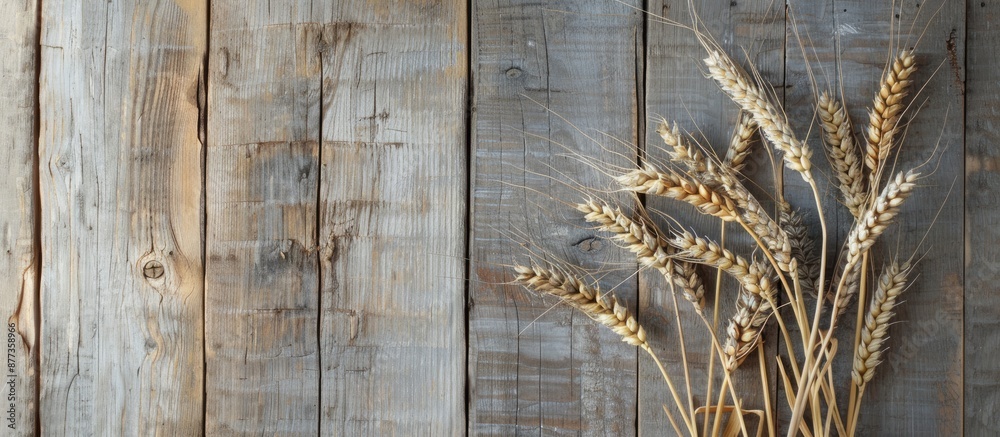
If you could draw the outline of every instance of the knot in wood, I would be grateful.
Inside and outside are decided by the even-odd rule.
[[[146,262],[143,268],[143,274],[145,278],[150,279],[157,279],[163,276],[164,272],[164,267],[161,262],[154,260]]]
[[[522,70],[518,68],[514,67],[509,69],[505,71],[505,73],[508,78],[517,78],[521,76],[522,74]]]

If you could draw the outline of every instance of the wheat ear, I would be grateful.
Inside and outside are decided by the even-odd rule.
[[[904,108],[903,101],[913,80],[909,79],[916,70],[915,58],[912,50],[904,50],[897,55],[890,69],[884,74],[880,83],[880,88],[874,100],[872,109],[869,114],[869,121],[865,164],[875,178],[881,163],[885,161],[891,149],[893,137],[897,131],[899,118]]]
[[[554,266],[542,266],[534,264],[530,266],[515,265],[514,269],[517,274],[516,282],[538,292],[555,296],[621,336],[623,341],[634,346],[647,347],[646,333],[626,307],[618,302],[616,298],[602,296],[598,288],[589,286],[578,278]]]
[[[584,214],[587,221],[597,224],[599,230],[611,233],[614,239],[636,255],[639,262],[644,266],[656,269],[679,288],[683,297],[695,306],[696,310],[700,315],[705,306],[705,289],[703,283],[694,266],[688,262],[672,259],[676,249],[667,244],[653,224],[647,220],[633,220],[621,213],[619,209],[591,200],[577,205],[577,209]]]
[[[727,329],[727,339],[723,347],[727,357],[726,368],[730,370],[735,369],[752,350],[759,344],[763,326],[773,311],[771,304],[776,292],[773,271],[766,262],[750,262],[713,242],[685,231],[672,239],[670,243],[680,250],[679,255],[697,262],[721,269],[738,280],[742,286],[737,301],[737,310]]]
[[[739,173],[744,167],[746,163],[746,159],[750,156],[752,139],[757,129],[753,121],[753,116],[747,113],[743,113],[740,117],[732,137],[731,143],[724,160],[724,165],[730,169],[733,173]]]
[[[703,213],[717,217],[725,221],[734,221],[738,219],[735,203],[729,197],[700,182],[675,173],[664,172],[647,163],[642,169],[633,170],[615,179],[627,190],[641,193],[664,196],[691,204]]]
[[[898,296],[906,289],[907,278],[910,268],[909,263],[900,264],[893,262],[883,272],[880,276],[876,291],[867,313],[861,335],[861,341],[854,359],[852,374],[854,384],[860,388],[872,379],[876,367],[880,364],[889,325],[894,314],[892,310],[898,303]]]
[[[861,263],[856,263],[851,266],[851,270],[845,274],[848,276],[844,279],[844,287],[836,298],[835,306],[837,309],[838,316],[836,320],[839,320],[839,317],[844,315],[851,303],[851,301],[858,293],[860,289],[860,281],[862,272]],[[834,294],[828,295],[831,300],[834,298]],[[834,283],[839,283],[839,276]],[[846,273],[840,272],[841,276]]]
[[[774,146],[783,152],[785,161],[789,168],[798,171],[806,182],[812,181],[811,168],[811,151],[795,137],[783,112],[777,104],[771,101],[757,85],[752,82],[744,71],[740,68],[725,54],[719,51],[710,51],[709,56],[704,61],[709,70],[709,74],[730,97],[745,111],[751,114],[755,123]]]
[[[854,140],[853,131],[849,116],[841,103],[824,92],[820,97],[818,103],[819,115],[824,132],[824,138],[831,161],[832,166],[836,174],[843,197],[844,204],[856,218],[860,217],[866,197],[862,163],[860,157],[860,152]]]
[[[819,266],[818,257],[815,252],[815,245],[808,233],[808,228],[804,222],[803,217],[797,210],[793,210],[789,204],[785,202],[780,203],[779,223],[786,234],[791,248],[790,255],[798,261],[796,271],[802,291],[814,296],[816,295],[815,283],[819,275]]]
[[[658,127],[657,132],[668,147],[667,151],[671,160],[676,163],[680,164],[688,170],[692,172],[700,172],[705,171],[706,165],[706,158],[702,152],[687,142],[680,133],[678,127],[674,123],[671,127],[664,120]]]
[[[863,214],[861,218],[857,221],[848,236],[847,246],[849,257],[849,264],[856,263],[864,252],[868,250],[898,214],[900,206],[911,194],[916,185],[915,182],[920,174],[913,169],[906,172],[901,172],[885,186],[880,194]]]

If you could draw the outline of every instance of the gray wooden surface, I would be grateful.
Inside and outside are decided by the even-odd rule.
[[[38,237],[38,195],[37,164],[35,151],[38,117],[37,93],[38,19],[38,2],[0,2],[0,16],[8,17],[9,21],[0,30],[0,101],[4,102],[0,109],[0,164],[6,171],[0,182],[0,225],[4,250],[0,252],[0,311],[3,316],[7,355],[3,381],[4,430],[8,436],[30,436],[36,429],[39,321],[37,292],[40,272]]]
[[[7,321],[8,359],[2,398],[15,386],[12,427],[5,412],[2,435],[670,435],[661,406],[670,402],[651,361],[581,314],[510,284],[512,263],[535,259],[576,264],[638,312],[670,368],[679,369],[672,305],[658,277],[637,271],[635,259],[588,226],[571,206],[589,195],[634,208],[632,198],[612,191],[608,173],[634,166],[642,153],[655,158],[661,141],[654,131],[661,115],[722,152],[736,118],[736,109],[704,75],[703,54],[689,32],[664,25],[636,8],[688,23],[688,1],[672,0],[410,0],[357,2],[190,0],[0,0],[0,124],[0,236],[0,309]],[[707,0],[694,2],[707,30],[742,62],[746,53],[782,98],[803,136],[813,119],[814,86],[842,94],[855,120],[862,121],[891,48],[915,46],[919,64],[917,106],[904,117],[908,130],[899,169],[932,160],[916,196],[906,203],[903,219],[876,250],[880,256],[923,257],[890,334],[889,351],[865,397],[860,435],[996,435],[1000,429],[997,195],[999,1],[944,0],[921,2]],[[719,224],[670,203],[643,199],[702,233],[718,233]],[[799,176],[786,174],[783,192],[794,206],[813,209]],[[702,329],[686,329],[689,360],[707,362]],[[830,207],[825,217],[840,240],[852,222],[846,210]],[[827,200],[834,201],[826,160],[817,148],[814,158]],[[749,169],[769,193],[769,160],[758,154]],[[694,373],[695,398],[702,400],[706,374]],[[726,247],[748,247],[731,226]],[[736,374],[739,385],[757,384],[756,372]],[[744,401],[759,408],[765,395],[755,390]],[[785,395],[775,389],[766,395],[781,406]],[[722,324],[732,303],[722,298]],[[820,147],[815,126],[807,141]],[[779,353],[776,340],[765,351]]]
[[[609,165],[630,166],[634,152],[602,137],[599,131],[634,144],[638,136],[638,86],[636,79],[641,57],[642,16],[624,5],[612,2],[538,1],[474,1],[473,30],[472,207],[469,282],[469,368],[468,433],[478,435],[550,434],[631,435],[635,433],[637,351],[575,311],[525,293],[512,283],[511,262],[527,262],[531,250],[538,261],[567,262],[602,271],[614,270],[602,278],[601,285],[636,308],[635,260],[596,235],[570,205],[551,201],[550,196],[576,203],[583,194],[572,187],[578,184],[611,186],[608,177],[572,156],[607,159],[602,147],[622,149],[624,155],[611,158]],[[616,200],[628,202],[628,197],[618,195]]]
[[[40,402],[38,416],[43,433],[59,435],[190,433],[201,429],[203,344],[202,307],[203,302],[201,180],[202,145],[199,139],[199,92],[207,22],[205,10],[189,3],[124,1],[114,2],[42,1],[39,76],[40,132],[38,136],[41,266]]]

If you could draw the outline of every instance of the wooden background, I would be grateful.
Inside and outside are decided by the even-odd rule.
[[[651,20],[636,8],[689,23],[687,0],[408,0],[404,1],[0,0],[0,164],[0,236],[0,311],[8,319],[3,435],[636,435],[664,435],[667,426],[661,407],[667,396],[650,361],[586,318],[508,284],[511,264],[533,252],[590,268],[635,309],[676,370],[673,318],[656,277],[637,273],[634,259],[594,232],[566,204],[611,186],[605,172],[636,164],[636,148],[656,154],[655,121],[665,116],[721,151],[735,121],[736,109],[704,75],[701,50],[690,32]],[[935,169],[878,250],[885,256],[923,254],[918,277],[899,312],[885,363],[865,399],[860,435],[993,435],[1000,431],[1000,252],[996,218],[1000,208],[999,1],[936,0],[925,2],[707,0],[694,2],[708,30],[732,53],[745,53],[784,100],[793,121],[817,148],[809,70],[820,87],[841,91],[860,122],[892,46],[916,46],[922,84],[899,166],[933,160]],[[708,233],[718,226],[668,203],[648,204]],[[799,178],[787,177],[784,192],[795,206],[810,206]],[[843,238],[850,214],[831,207],[826,218]],[[770,162],[760,153],[748,171],[767,176]],[[704,362],[708,351],[689,346],[693,361]],[[756,383],[755,371],[737,374],[740,384]],[[604,193],[603,198],[628,204],[628,197]],[[750,394],[746,403],[759,406],[763,394]]]

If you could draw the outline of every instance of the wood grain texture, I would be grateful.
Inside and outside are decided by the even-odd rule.
[[[465,0],[384,2],[363,9],[350,2],[335,2],[323,11],[322,59],[323,93],[320,207],[322,399],[319,434],[352,436],[369,435],[464,435],[465,426],[465,292],[464,277],[467,151],[466,147],[467,9]]]
[[[0,165],[6,170],[0,178],[0,227],[3,231],[0,258],[0,316],[4,321],[6,364],[2,377],[3,420],[0,425],[4,435],[27,436],[35,434],[37,406],[38,311],[39,237],[36,229],[37,219],[36,153],[37,105],[38,5],[36,1],[0,2],[0,16],[6,17],[6,23],[0,30],[0,78],[0,101],[4,102],[0,109]]]
[[[876,2],[839,0],[820,5],[804,3],[792,10],[818,85],[842,96],[861,135],[886,62],[901,48],[914,48],[921,69],[916,76],[915,90],[927,84],[918,95],[907,100],[918,102],[905,112],[902,121],[907,128],[895,165],[896,171],[910,169],[930,159],[916,193],[904,206],[901,216],[873,249],[874,259],[869,277],[875,277],[892,257],[909,258],[914,252],[923,257],[915,270],[916,281],[905,293],[889,334],[888,349],[865,393],[857,435],[891,434],[914,435],[951,435],[962,429],[963,333],[963,254],[956,242],[963,238],[963,198],[955,194],[962,191],[963,152],[964,13],[965,3],[961,1],[906,3]],[[812,118],[815,96],[808,85],[807,68],[791,27],[788,32],[788,107],[796,109],[791,118],[804,127]],[[837,243],[842,242],[854,221],[847,209],[838,206],[834,212],[828,207],[826,218]],[[847,384],[851,362],[846,354],[836,361],[841,405],[847,405]],[[852,344],[856,306],[849,308],[847,324],[838,335],[841,347]],[[813,162],[822,161],[820,137],[809,139],[816,154]],[[836,190],[827,177],[821,178],[830,201]],[[788,191],[805,199],[805,190],[795,186]],[[839,250],[839,245],[831,244],[831,250]],[[787,177],[790,186],[796,177]],[[926,232],[926,240],[917,247]]]
[[[202,144],[199,139],[199,96],[205,47],[206,10],[204,2],[164,2],[46,1],[42,6],[40,97],[41,116],[39,150],[43,263],[41,285],[42,334],[40,422],[43,435],[151,435],[155,433],[190,435],[202,432],[203,295],[201,209]]]
[[[472,241],[470,252],[469,368],[468,433],[476,435],[634,435],[636,412],[636,348],[625,345],[611,332],[581,314],[510,284],[513,262],[527,263],[529,251],[551,261],[559,260],[591,269],[604,287],[635,307],[635,258],[592,230],[570,206],[611,185],[609,177],[579,159],[595,159],[605,168],[630,168],[635,162],[635,149],[611,138],[635,145],[638,136],[637,69],[641,61],[642,14],[615,2],[544,1],[474,1],[472,42],[474,90],[473,136]],[[633,206],[627,196],[602,196],[629,209]],[[603,146],[622,155],[606,153]]]
[[[967,6],[966,110],[965,141],[965,276],[967,282],[964,297],[965,319],[964,342],[964,432],[968,435],[997,435],[1000,431],[1000,329],[1000,287],[997,280],[1000,275],[1000,234],[996,222],[1000,208],[1000,168],[997,164],[1000,157],[1000,109],[996,96],[1000,95],[1000,71],[997,67],[996,49],[1000,43],[1000,35],[996,30],[1000,22],[1000,3],[993,1],[968,1]]]
[[[692,31],[663,23],[651,16],[647,25],[645,92],[645,149],[650,160],[667,160],[663,142],[656,130],[661,121],[676,122],[681,132],[689,132],[692,138],[721,157],[725,157],[740,109],[711,79],[705,77],[703,60],[707,55]],[[706,31],[740,62],[744,61],[744,50],[767,81],[778,86],[782,84],[784,18],[780,7],[769,1],[734,1],[698,1],[695,7]],[[651,332],[662,333],[657,344],[676,384],[684,373],[670,288],[656,271],[640,275],[640,315]],[[679,299],[695,407],[706,403],[711,336],[688,303]],[[673,405],[658,369],[651,360],[640,360],[639,430],[641,435],[662,435],[672,429],[661,407],[665,403]],[[655,196],[646,196],[648,210],[665,213],[686,228],[719,242],[720,221],[679,202]],[[764,406],[758,361],[754,353],[732,376],[746,408],[756,409]],[[772,206],[772,169],[758,141],[743,173],[757,184],[749,185],[765,205]],[[686,25],[691,23],[691,10],[686,0],[674,1],[648,1],[649,12]],[[723,333],[734,311],[738,284],[727,276],[722,285],[719,301],[718,332]],[[724,246],[748,258],[756,246],[743,229],[729,225]],[[715,274],[712,269],[699,268],[708,296],[705,313],[709,321],[713,320]],[[717,355],[714,360],[712,404],[716,404],[722,379],[721,367]],[[777,337],[765,332],[765,351],[769,357],[775,356]],[[698,430],[702,429],[704,416],[697,415]],[[757,420],[747,416],[748,425],[755,428]],[[773,365],[766,378],[774,382]],[[671,224],[665,220],[659,220],[664,229]]]
[[[850,14],[856,18],[873,10],[860,11],[855,7],[845,7],[844,2],[827,0],[822,2],[798,2],[792,4],[785,28],[786,78],[783,104],[796,133],[808,146],[812,152],[813,173],[820,193],[824,216],[828,227],[827,249],[828,263],[834,263],[855,218],[840,201],[836,176],[832,172],[822,137],[822,131],[815,110],[819,92],[826,91],[839,98],[846,94],[847,100],[844,104],[851,111],[858,139],[864,140],[862,136],[867,117],[860,118],[875,96],[871,80],[877,84],[881,70],[868,66],[861,71],[849,55],[857,53],[858,49],[851,49],[849,54],[838,52],[836,42],[840,32],[848,32],[839,20]],[[812,189],[795,170],[784,169],[784,199],[804,213],[814,242],[817,256],[821,254],[822,234]],[[853,347],[856,306],[852,306],[847,312],[837,336],[840,352],[834,361],[839,407],[844,410],[848,401],[847,383],[854,358],[849,350]],[[791,414],[785,387],[779,382],[776,387],[778,405],[779,427],[786,431]],[[846,78],[842,81],[838,74],[837,59],[842,53]],[[793,338],[801,338],[801,332],[794,323],[789,323],[789,331]],[[793,351],[799,358],[799,363],[803,362],[803,345],[796,344]],[[815,308],[815,299],[808,297],[806,306],[811,316]],[[783,357],[789,354],[789,346],[783,342],[778,346]],[[826,286],[828,290],[833,267],[827,266]],[[890,50],[886,47],[878,47],[877,53],[883,56]],[[786,321],[794,321],[791,311],[786,311]],[[864,90],[859,89],[862,76],[866,79]],[[810,73],[815,77],[816,87],[810,82]],[[877,50],[874,41],[867,50]],[[874,24],[868,31],[876,32]],[[888,17],[884,13],[877,18]],[[783,295],[782,302],[788,302]]]
[[[207,215],[206,256],[206,433],[210,435],[261,434],[292,435],[314,435],[318,432],[320,396],[319,339],[319,276],[317,242],[317,199],[319,188],[319,153],[321,54],[321,25],[314,23],[312,12],[305,2],[257,3],[251,5],[238,1],[212,1],[211,6],[206,194]]]

